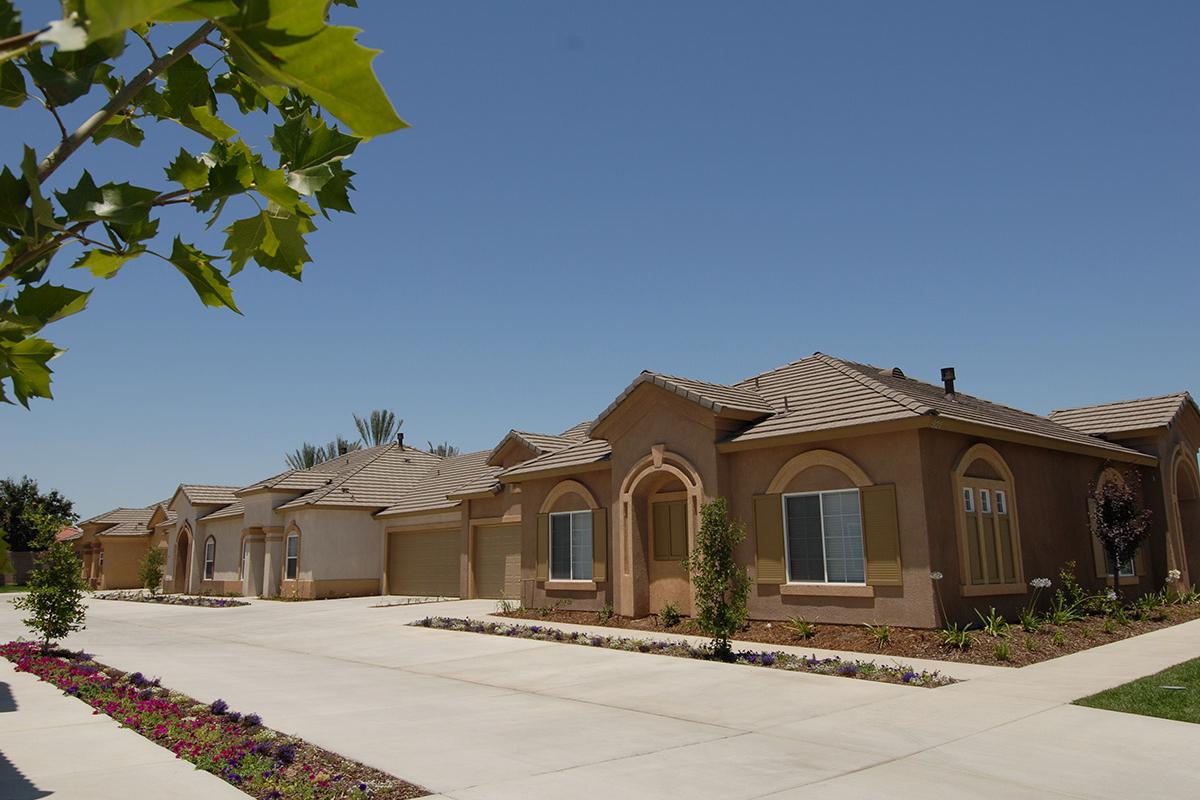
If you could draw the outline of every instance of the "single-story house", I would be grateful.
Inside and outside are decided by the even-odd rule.
[[[69,541],[82,563],[83,576],[91,588],[105,590],[139,588],[138,569],[146,550],[153,546],[163,546],[163,537],[156,534],[147,524],[161,503],[139,508],[117,508],[77,523],[77,530],[64,529],[58,537],[60,541]]]

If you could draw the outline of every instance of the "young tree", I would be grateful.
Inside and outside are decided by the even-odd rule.
[[[317,212],[351,212],[352,172],[342,165],[363,140],[404,127],[370,67],[376,52],[355,43],[356,29],[327,24],[331,0],[63,0],[64,19],[26,31],[11,0],[0,0],[0,105],[15,109],[29,100],[44,108],[53,138],[39,153],[27,145],[0,174],[0,283],[16,293],[0,298],[0,401],[27,404],[34,397],[51,398],[49,360],[62,351],[40,335],[48,324],[84,310],[91,292],[49,283],[46,270],[61,249],[76,247],[75,267],[107,280],[134,258],[153,256],[183,274],[204,304],[238,311],[228,280],[250,262],[299,280],[304,264],[311,261],[304,238],[316,229]],[[184,128],[198,139],[199,147],[187,140],[164,170],[167,185],[139,186],[122,179],[97,182],[87,170],[49,190],[50,178],[87,145],[140,147],[148,134],[159,138]],[[224,212],[241,209],[223,229],[223,243],[188,241],[181,235],[198,227],[188,219],[166,220],[185,206],[212,228]],[[260,112],[275,124],[264,143],[248,144],[233,125],[261,129]],[[99,106],[78,114],[72,104],[87,97]],[[145,47],[145,59],[125,50],[129,42]],[[273,166],[264,156],[265,143],[278,158]],[[110,157],[94,161],[99,172],[115,160]],[[342,122],[348,133],[330,124],[330,117]],[[332,4],[355,5],[354,0],[332,0]]]
[[[0,535],[7,543],[10,550],[19,551],[35,549],[41,533],[38,526],[43,523],[45,515],[62,521],[63,526],[72,524],[78,520],[78,515],[74,513],[72,502],[64,497],[56,490],[40,493],[36,480],[24,475],[19,481],[11,478],[0,480]]]
[[[64,525],[64,520],[39,512],[36,522],[38,537],[36,543],[44,548],[38,557],[35,569],[29,574],[27,594],[12,601],[14,606],[28,614],[21,622],[40,635],[43,652],[48,652],[52,642],[62,639],[70,633],[84,628],[86,609],[83,600],[86,584],[82,575],[82,565],[69,542],[56,542],[53,537]]]
[[[1148,535],[1151,511],[1139,507],[1134,489],[1126,483],[1118,481],[1109,481],[1093,489],[1095,509],[1095,533],[1102,545],[1110,566],[1113,582],[1113,591],[1119,595],[1119,579],[1120,567],[1134,557],[1138,548]]]
[[[392,411],[384,409],[377,409],[371,411],[367,417],[361,417],[355,413],[353,419],[363,444],[369,447],[377,446],[391,442],[396,436],[403,424],[404,419],[398,419]]]
[[[140,561],[138,571],[138,578],[144,588],[153,595],[157,595],[163,576],[163,572],[166,556],[166,551],[165,547],[150,546]]]
[[[684,562],[694,584],[696,609],[695,620],[702,631],[711,638],[714,657],[728,661],[732,656],[730,640],[746,620],[750,581],[747,569],[736,562],[735,553],[736,546],[745,539],[746,531],[743,523],[729,520],[726,499],[719,497],[704,504],[701,509],[701,523],[693,549]]]

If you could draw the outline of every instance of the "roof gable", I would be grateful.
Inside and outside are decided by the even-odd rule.
[[[531,455],[521,461],[549,452],[554,452],[573,444],[575,440],[563,436],[535,433],[511,429],[488,455],[486,463],[492,466],[501,466],[504,459],[514,451],[522,449],[526,451]]]
[[[1200,409],[1187,391],[1167,395],[1114,402],[1052,411],[1048,418],[1059,424],[1092,435],[1108,435],[1137,432],[1170,427],[1186,412],[1200,418]]]
[[[311,506],[327,506],[373,508],[382,509],[394,503],[427,472],[442,461],[441,457],[425,451],[393,443],[376,449],[373,459],[359,462],[337,474],[332,481],[318,489],[279,506],[278,510]]]
[[[589,437],[602,438],[606,422],[631,396],[641,385],[648,385],[695,403],[716,415],[748,420],[756,419],[773,414],[775,410],[767,400],[752,389],[741,386],[732,386],[644,371],[601,412],[590,426]]]

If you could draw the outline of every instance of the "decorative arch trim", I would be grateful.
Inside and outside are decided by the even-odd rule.
[[[574,480],[563,480],[556,484],[547,495],[540,508],[538,513],[549,513],[557,501],[568,494],[575,494],[581,497],[586,503],[589,510],[594,510],[600,507],[595,497],[587,487],[578,481]]]
[[[1113,482],[1115,482],[1123,486],[1127,486],[1128,484],[1124,476],[1119,470],[1109,465],[1102,468],[1096,480],[1096,488],[1099,489]]]
[[[783,492],[793,479],[808,469],[819,466],[825,466],[839,471],[852,481],[859,488],[874,484],[865,471],[849,458],[839,453],[824,449],[817,449],[804,452],[788,460],[777,472],[767,488],[766,494],[777,494]]]
[[[977,460],[983,460],[995,467],[1004,480],[1011,485],[1015,484],[1013,474],[1003,456],[991,446],[983,443],[978,443],[968,448],[960,457],[953,472],[956,478],[962,478],[969,467]]]

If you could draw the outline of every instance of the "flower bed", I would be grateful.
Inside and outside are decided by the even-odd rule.
[[[113,591],[95,593],[91,596],[95,599],[150,603],[215,608],[226,608],[250,605],[247,601],[232,598],[204,596],[165,594],[152,595],[138,591]]]
[[[94,707],[94,713],[103,713],[205,771],[213,773],[248,794],[262,800],[312,800],[355,799],[397,800],[429,794],[419,787],[263,726],[258,715],[232,712],[222,699],[207,705],[160,686],[158,679],[148,680],[140,673],[125,673],[92,660],[87,654],[56,651],[44,656],[36,643],[10,642],[0,646],[0,655],[14,663],[18,671],[30,673]]]
[[[446,617],[427,617],[410,624],[420,627],[529,639],[693,659],[712,660],[709,648],[684,642],[634,639],[566,631],[542,626],[498,623]],[[882,665],[869,661],[802,656],[776,651],[758,651],[744,650],[734,652],[733,662],[745,665],[923,687],[936,687],[954,683],[953,679],[938,672],[918,671],[904,665]]]

